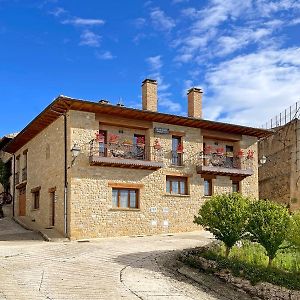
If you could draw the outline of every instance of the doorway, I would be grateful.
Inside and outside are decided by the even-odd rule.
[[[26,187],[24,187],[19,189],[19,216],[25,216],[26,214]]]
[[[55,191],[51,192],[50,193],[50,206],[51,204],[50,211],[51,215],[50,220],[50,226],[55,226],[55,201],[56,203]]]

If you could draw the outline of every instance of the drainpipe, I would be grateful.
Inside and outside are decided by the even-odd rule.
[[[13,175],[12,173],[13,179],[13,218],[15,215],[15,154],[13,154]]]
[[[68,237],[68,226],[67,213],[68,209],[67,205],[68,193],[68,176],[67,169],[68,171],[67,164],[68,164],[67,159],[67,117],[65,112],[64,117],[64,233],[65,237]]]

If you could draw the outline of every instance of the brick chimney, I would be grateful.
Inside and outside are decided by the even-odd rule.
[[[188,117],[198,118],[202,118],[202,95],[203,93],[201,89],[193,87],[194,88],[190,88],[187,93],[188,99]]]
[[[155,111],[156,113],[157,109],[157,81],[155,80],[149,79],[145,79],[142,83],[142,106],[143,110]]]

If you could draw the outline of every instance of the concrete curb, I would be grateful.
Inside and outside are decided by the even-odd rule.
[[[25,229],[28,230],[35,232],[42,236],[42,237],[45,241],[50,242],[51,240],[51,238],[50,238],[45,234],[39,230],[33,228],[29,226],[20,220],[14,217],[12,217],[12,221],[13,219],[14,221]]]

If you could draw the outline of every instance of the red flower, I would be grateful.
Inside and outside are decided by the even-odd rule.
[[[210,154],[212,151],[212,146],[209,145],[205,147],[204,150],[204,154]]]
[[[181,142],[179,145],[178,143],[177,149],[177,153],[183,153],[183,145]]]
[[[224,153],[224,148],[216,148],[217,155],[223,155]]]
[[[244,156],[244,151],[241,149],[240,149],[237,154],[238,157],[241,158]]]
[[[116,143],[118,141],[119,137],[118,135],[113,134],[109,134],[108,139],[110,144],[111,143]]]
[[[99,142],[103,143],[105,139],[104,133],[100,132],[101,133],[96,133],[96,141]]]
[[[253,159],[254,157],[254,151],[249,149],[247,153],[247,158],[249,159]]]

